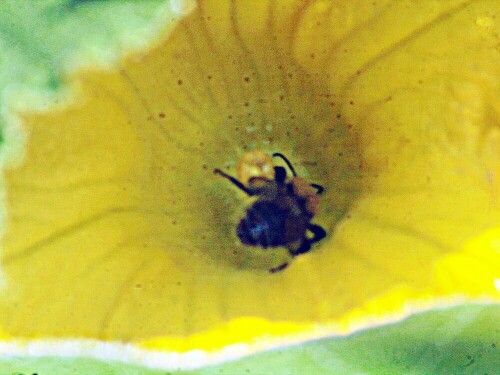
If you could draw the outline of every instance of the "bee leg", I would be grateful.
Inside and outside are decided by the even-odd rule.
[[[283,270],[288,267],[289,263],[287,262],[275,267],[272,268],[268,271],[271,273],[276,273]]]
[[[239,181],[235,178],[229,175],[217,168],[218,169],[214,169],[213,174],[218,174],[227,179],[231,182],[241,190],[248,194],[249,196],[253,196],[254,192],[249,189],[245,186]]]
[[[326,232],[324,228],[318,225],[313,224],[309,224],[308,229],[310,231],[313,233],[313,238],[310,239],[311,244],[314,243],[318,242],[324,238],[326,237]]]
[[[318,184],[310,184],[310,186],[311,186],[317,190],[316,194],[319,195],[321,195],[324,191],[325,190],[324,187]]]
[[[306,253],[306,252],[310,251],[312,242],[309,239],[305,239],[300,245],[297,249],[290,249],[289,247],[289,252],[293,257],[298,255]]]

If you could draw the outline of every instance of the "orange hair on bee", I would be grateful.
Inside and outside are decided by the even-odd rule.
[[[304,198],[306,201],[306,207],[309,212],[314,216],[319,212],[320,206],[320,200],[317,194],[316,190],[308,181],[300,177],[296,177],[291,180],[291,182],[295,194],[300,197]]]

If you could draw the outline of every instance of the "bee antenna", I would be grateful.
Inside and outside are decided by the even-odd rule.
[[[294,168],[291,163],[288,159],[288,158],[283,155],[284,154],[278,153],[277,152],[272,154],[273,157],[278,157],[282,159],[286,164],[291,171],[294,177],[297,177],[297,174]]]

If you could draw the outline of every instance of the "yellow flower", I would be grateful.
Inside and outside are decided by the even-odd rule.
[[[81,71],[69,77],[75,95],[69,106],[53,105],[47,113],[22,113],[28,141],[22,165],[6,173],[8,219],[1,262],[5,283],[0,304],[0,326],[7,336],[26,338],[86,338],[137,343],[142,347],[168,350],[219,349],[231,343],[259,341],[264,346],[292,333],[300,338],[344,334],[373,323],[381,323],[421,309],[467,301],[498,301],[500,218],[500,152],[498,26],[495,22],[496,1],[384,2],[260,1],[199,1],[197,8],[157,45],[131,56],[112,72]],[[255,148],[282,152],[294,162],[300,175],[327,188],[317,222],[326,228],[329,236],[279,274],[266,271],[288,259],[285,249],[268,251],[241,246],[233,232],[249,201],[213,172],[218,167],[235,174],[235,164],[244,153]]]

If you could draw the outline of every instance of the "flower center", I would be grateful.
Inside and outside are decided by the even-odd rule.
[[[134,66],[128,68],[127,79],[136,89],[150,116],[149,126],[158,128],[160,139],[153,148],[170,165],[156,181],[146,180],[146,200],[151,201],[152,196],[167,210],[172,210],[172,204],[177,206],[175,222],[189,232],[175,232],[190,249],[198,249],[213,262],[235,268],[266,269],[289,258],[286,248],[266,250],[262,248],[243,246],[236,235],[236,227],[248,208],[255,200],[240,193],[226,181],[212,174],[213,168],[219,168],[236,177],[238,160],[247,152],[256,149],[285,154],[294,165],[299,176],[325,187],[326,191],[322,197],[320,214],[313,220],[325,228],[330,236],[334,235],[336,225],[345,215],[358,192],[360,162],[356,139],[350,125],[345,123],[337,111],[334,97],[327,87],[328,73],[309,74],[294,61],[290,48],[276,37],[277,30],[267,33],[257,30],[251,39],[260,41],[254,45],[240,34],[236,24],[225,33],[214,33],[220,24],[213,23],[204,16],[202,8],[180,23],[161,50],[162,58],[152,59],[157,65],[144,68],[153,73],[158,69],[167,69],[171,72],[165,82],[157,81],[151,73],[145,82],[143,75],[140,81],[134,79]],[[164,92],[161,98],[147,96],[148,92]],[[165,247],[170,247],[171,237],[167,235]],[[167,154],[175,155],[175,162]]]

